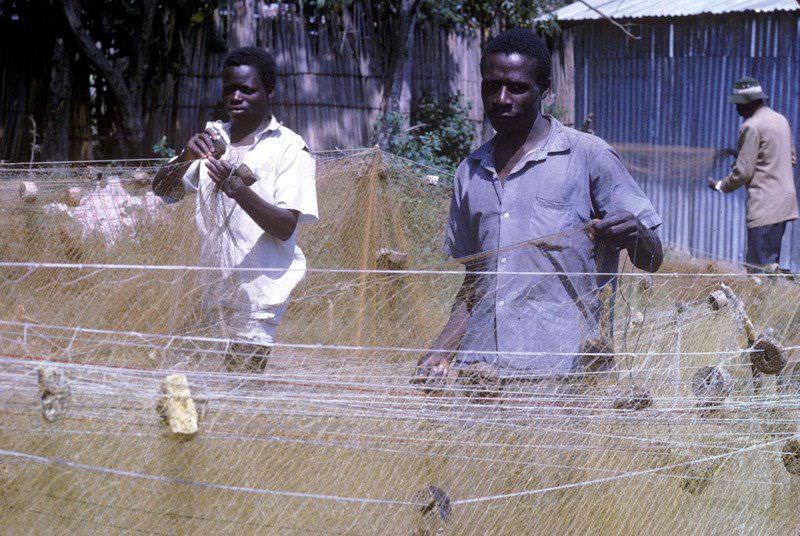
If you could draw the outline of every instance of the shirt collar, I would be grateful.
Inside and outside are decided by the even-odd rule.
[[[258,142],[272,132],[280,129],[282,125],[273,115],[267,125],[256,133],[255,137],[255,141]],[[225,122],[217,120],[212,124],[222,136],[226,143],[230,144],[231,122]]]
[[[515,165],[515,170],[520,169],[529,162],[533,162],[546,160],[549,155],[569,151],[571,147],[564,125],[556,119],[548,115],[542,115],[550,121],[551,126],[548,137],[543,146],[530,151]],[[496,141],[496,134],[491,139],[469,155],[467,159],[479,160],[482,167],[490,170],[494,170],[494,153],[493,149]]]

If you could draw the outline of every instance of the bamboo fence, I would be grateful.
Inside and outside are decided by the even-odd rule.
[[[270,50],[275,56],[279,74],[274,103],[275,114],[282,123],[301,134],[314,150],[360,147],[373,142],[376,122],[381,114],[386,61],[371,13],[356,1],[346,14],[320,21],[313,28],[289,5],[278,8],[259,2],[256,20],[256,44]],[[223,15],[217,14],[178,38],[182,66],[154,81],[144,97],[145,147],[150,146],[166,134],[168,146],[179,147],[212,117],[221,93],[221,69],[226,53],[223,49],[231,46]],[[412,99],[427,95],[461,94],[479,134],[483,120],[480,92],[479,62],[481,42],[480,31],[441,28],[423,21],[416,27],[413,66]],[[0,159],[22,162],[29,159],[30,141],[22,131],[27,125],[27,115],[41,116],[46,108],[47,79],[0,65]],[[84,150],[73,147],[70,154],[85,153],[85,140],[73,139],[73,143],[84,143]],[[89,132],[87,124],[72,127],[73,131]],[[36,72],[48,72],[45,66]]]

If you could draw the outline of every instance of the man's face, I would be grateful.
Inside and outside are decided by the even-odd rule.
[[[550,85],[550,81],[538,81],[537,76],[537,61],[533,58],[516,53],[508,54],[498,53],[487,56],[483,61],[481,91],[484,108],[494,129],[501,134],[524,134],[528,132],[538,116],[542,97]]]
[[[269,113],[269,101],[271,95],[264,86],[256,68],[248,65],[226,67],[223,71],[223,100],[225,108],[233,122],[241,121],[246,123],[253,122],[261,122]]]
[[[736,106],[737,114],[742,117],[747,117],[747,104],[738,103],[734,106]]]
[[[761,100],[757,100],[752,102],[742,104],[738,103],[735,105],[738,114],[745,119],[751,117],[760,106],[764,102]]]

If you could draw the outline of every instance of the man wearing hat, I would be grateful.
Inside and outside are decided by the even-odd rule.
[[[730,175],[719,181],[709,180],[709,187],[724,193],[732,192],[742,186],[746,187],[748,196],[746,218],[748,230],[746,260],[747,264],[761,267],[779,263],[781,243],[787,221],[798,219],[798,207],[792,167],[796,166],[796,154],[788,121],[784,116],[773,110],[765,103],[768,99],[758,81],[753,78],[746,77],[735,82],[729,101],[735,104],[738,114],[745,119],[739,131],[738,153]],[[754,267],[748,268],[752,272]]]

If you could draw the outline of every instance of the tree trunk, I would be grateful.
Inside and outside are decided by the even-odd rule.
[[[84,61],[73,65],[73,79],[71,108],[72,113],[71,122],[72,129],[71,138],[71,151],[68,159],[89,160],[95,158],[91,119],[91,97],[90,70]]]
[[[119,109],[121,113],[119,124],[122,137],[122,155],[131,158],[142,156],[144,147],[143,148],[144,129],[142,115],[142,109],[141,96],[135,96],[128,102],[121,102],[117,100]]]
[[[402,119],[402,127],[407,129],[410,118],[411,88],[413,69],[413,55],[415,22],[420,0],[401,0],[401,7],[396,28],[392,33],[389,53],[390,57],[389,68],[385,78],[383,121],[383,126],[378,138],[378,144],[385,149],[390,145],[393,133],[388,119],[393,115],[399,115]]]
[[[98,48],[95,41],[81,21],[82,8],[80,0],[61,0],[61,5],[67,25],[78,48],[94,69],[105,81],[113,98],[117,111],[120,115],[119,124],[122,135],[120,153],[126,157],[142,156],[144,133],[142,118],[142,97],[145,86],[146,73],[149,67],[151,40],[154,18],[157,7],[155,0],[142,0],[142,16],[138,27],[134,33],[140,42],[131,58],[131,67],[129,71],[116,67],[102,49]]]
[[[257,29],[255,15],[256,9],[255,0],[229,0],[228,34],[229,44],[231,49],[246,46],[255,46],[257,41]]]
[[[71,112],[73,76],[73,61],[71,47],[65,41],[63,37],[57,37],[54,42],[50,73],[49,99],[43,134],[43,160],[67,160],[70,156],[70,141],[72,110]]]

